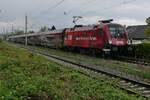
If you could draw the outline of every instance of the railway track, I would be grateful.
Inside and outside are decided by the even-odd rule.
[[[76,62],[76,61],[64,58],[54,55],[49,54],[49,53],[36,50],[31,48],[27,48],[23,47],[25,49],[29,50],[30,52],[42,55],[48,58],[49,60],[49,58],[54,60],[55,61],[59,63],[59,62],[63,62],[63,63],[75,66],[80,68],[85,69],[89,71],[96,73],[94,74],[98,74],[102,75],[107,76],[112,79],[119,79],[117,86],[122,89],[127,91],[129,93],[135,94],[139,96],[142,96],[146,98],[150,99],[150,84],[143,81],[143,79],[137,78],[136,76],[136,78],[130,75],[125,74],[115,70],[111,70],[107,68],[103,68],[99,66],[86,64],[87,63]]]
[[[146,66],[150,66],[150,61],[149,60],[141,59],[134,58],[122,56],[117,56],[116,60],[117,58],[117,60],[121,60],[125,62],[136,64],[138,64]]]
[[[147,67],[148,65],[150,68],[150,61],[148,60],[142,59],[138,59],[124,56],[113,56],[115,57],[105,58],[106,59],[116,60],[120,61],[130,63],[143,65]],[[84,54],[84,53],[83,52],[83,54]],[[93,56],[93,55],[92,54],[92,56]],[[96,58],[96,55],[95,56]]]

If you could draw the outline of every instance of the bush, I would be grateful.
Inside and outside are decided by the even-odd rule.
[[[150,36],[150,27],[149,27],[145,29],[145,34],[146,36]]]
[[[2,38],[0,38],[0,44],[2,42]]]
[[[150,43],[145,43],[138,45],[135,53],[137,54],[135,55],[139,58],[150,59]]]

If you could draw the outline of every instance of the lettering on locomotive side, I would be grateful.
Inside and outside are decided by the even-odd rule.
[[[74,39],[78,41],[79,40],[88,40],[86,41],[90,40],[93,40],[94,41],[98,39],[95,37],[77,37]],[[65,37],[65,40],[73,40],[72,37],[73,36],[69,36],[67,37],[69,38]]]
[[[93,41],[97,40],[97,37],[95,36],[86,37],[84,36],[77,36],[69,35],[67,36],[63,39],[68,40],[78,40],[76,41],[81,40],[88,40],[86,41],[90,40],[94,40]]]
[[[88,26],[90,27],[84,27],[74,28],[70,29],[72,28],[66,30],[66,32],[73,32],[84,31],[88,31],[92,30],[90,31],[96,30],[98,29],[96,29],[92,26]]]
[[[97,38],[95,37],[76,37],[75,40],[97,40]]]
[[[80,28],[75,28],[74,32],[75,31],[85,31],[94,30],[96,30],[92,28],[94,27],[82,27]]]

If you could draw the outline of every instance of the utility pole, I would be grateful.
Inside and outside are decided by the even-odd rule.
[[[28,44],[27,31],[27,29],[28,25],[27,27],[28,21],[27,14],[25,14],[25,46],[29,45]]]

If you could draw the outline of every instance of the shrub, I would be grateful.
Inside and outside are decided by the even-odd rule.
[[[146,59],[150,59],[150,43],[144,43],[139,45],[138,44],[136,51],[137,52],[135,52],[137,57]]]
[[[0,44],[2,42],[2,38],[0,38]]]

